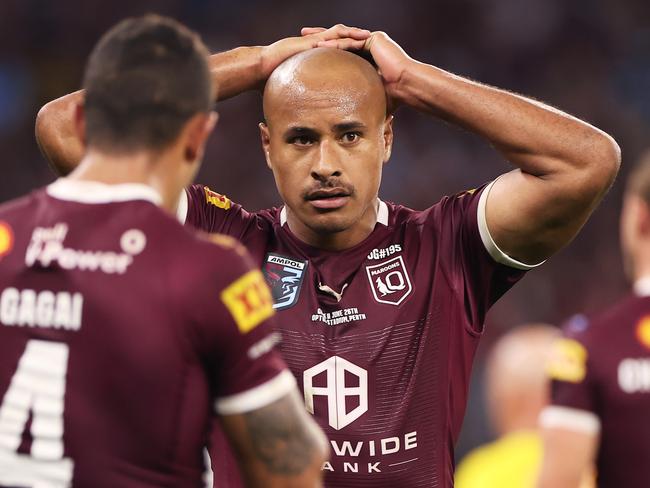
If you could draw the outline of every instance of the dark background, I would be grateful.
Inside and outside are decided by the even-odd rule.
[[[114,23],[127,16],[155,12],[175,17],[199,32],[210,49],[217,52],[241,45],[264,45],[283,37],[298,35],[301,26],[345,24],[388,32],[412,57],[465,76],[540,99],[592,123],[613,135],[623,149],[623,165],[619,179],[576,241],[529,276],[493,308],[488,320],[488,330],[477,361],[468,415],[458,453],[462,453],[491,435],[482,413],[482,358],[495,338],[513,326],[527,322],[549,322],[557,325],[576,312],[595,312],[627,291],[618,248],[618,220],[624,177],[647,143],[650,125],[650,2],[639,0],[433,0],[404,1],[370,0],[311,2],[298,1],[142,0],[84,1],[0,0],[0,156],[2,160],[0,201],[5,201],[51,181],[55,178],[38,151],[33,134],[34,118],[41,104],[79,88],[84,61],[99,36]],[[392,160],[385,170],[380,197],[416,208],[426,208],[444,195],[475,187],[508,170],[508,164],[483,140],[403,107],[395,119],[396,136]],[[253,210],[280,203],[259,145],[257,124],[261,119],[260,95],[248,93],[220,105],[221,120],[211,141],[199,180]]]

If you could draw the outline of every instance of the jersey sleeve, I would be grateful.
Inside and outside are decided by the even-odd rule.
[[[255,225],[255,216],[246,211],[241,205],[233,202],[225,196],[210,190],[207,186],[196,184],[185,189],[181,194],[178,206],[177,215],[180,222],[209,233],[222,233],[240,239],[251,226]]]
[[[464,302],[468,323],[472,331],[480,333],[487,310],[530,269],[536,267],[519,262],[502,252],[492,238],[486,223],[485,208],[487,199],[492,183],[483,187],[445,198],[437,205],[433,207],[429,219],[433,222],[438,240],[439,263],[457,295]]]
[[[244,248],[225,236],[214,236],[214,240],[219,241],[209,253],[200,257],[203,277],[192,286],[191,307],[188,312],[195,327],[194,343],[207,370],[215,397],[215,409],[218,414],[227,415],[247,412],[268,405],[295,389],[295,380],[276,350],[275,346],[279,340],[279,334],[274,331],[272,297],[261,272],[253,267]]]
[[[543,428],[558,428],[594,434],[598,433],[600,429],[600,422],[597,410],[597,377],[588,346],[588,340],[582,335],[567,334],[562,338],[557,340],[554,345],[552,354],[547,366],[547,371],[551,384],[551,396],[549,404],[542,412],[540,416],[540,423]]]

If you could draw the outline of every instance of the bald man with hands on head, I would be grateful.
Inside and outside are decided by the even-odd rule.
[[[288,38],[266,47],[241,48],[211,56],[210,65],[225,98],[266,84],[264,95],[265,123],[260,124],[262,144],[284,206],[252,213],[200,184],[185,189],[179,204],[179,218],[206,231],[226,233],[244,242],[272,288],[282,341],[280,350],[302,389],[306,407],[328,434],[333,458],[324,465],[327,486],[352,488],[358,486],[453,487],[453,447],[462,423],[472,362],[488,308],[529,270],[571,241],[612,183],[619,166],[619,149],[611,137],[590,125],[539,102],[468,80],[412,59],[384,33],[338,26],[329,29],[306,28],[301,38]],[[405,104],[478,134],[493,145],[518,168],[477,189],[446,197],[421,212],[378,199],[383,164],[389,161],[393,138],[393,107]],[[66,141],[68,96],[48,104],[39,115],[36,134],[46,155],[62,170],[77,164]],[[215,466],[216,486],[238,486],[228,478],[229,465]],[[369,62],[345,50],[360,50],[375,61],[377,71]],[[220,433],[215,431],[214,446],[219,446]]]

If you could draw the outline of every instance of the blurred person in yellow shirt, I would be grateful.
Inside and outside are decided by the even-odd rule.
[[[498,436],[497,440],[472,450],[460,463],[456,472],[456,488],[533,488],[541,465],[543,450],[542,441],[537,427],[539,414],[549,401],[549,383],[546,372],[546,365],[552,350],[552,345],[560,334],[558,328],[544,324],[532,324],[518,327],[503,336],[495,345],[489,355],[486,367],[486,393],[487,411],[491,425]],[[589,488],[592,484],[586,483],[580,488]]]

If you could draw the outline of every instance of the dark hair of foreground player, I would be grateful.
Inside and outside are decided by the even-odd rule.
[[[161,150],[177,137],[185,123],[196,113],[211,111],[212,87],[207,61],[208,52],[197,36],[178,22],[155,15],[149,15],[143,18],[124,20],[104,35],[92,52],[84,75],[86,132],[86,142],[104,152],[123,153],[138,150]]]

